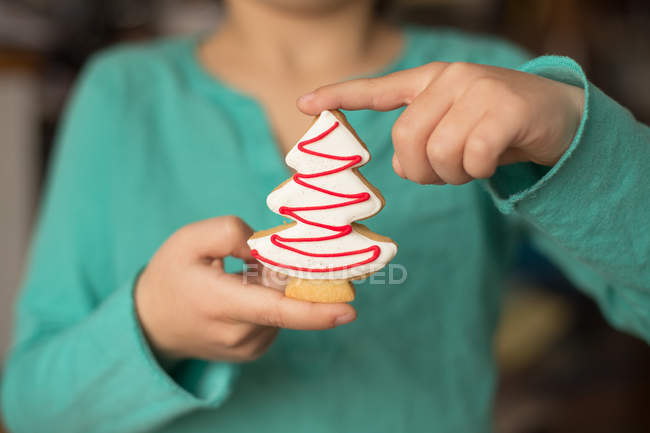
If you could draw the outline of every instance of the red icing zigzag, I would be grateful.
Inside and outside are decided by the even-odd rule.
[[[354,194],[345,194],[332,191],[307,183],[303,179],[316,178],[333,174],[343,171],[358,164],[362,159],[361,155],[345,156],[339,156],[322,153],[307,149],[307,145],[320,141],[327,136],[339,126],[339,122],[335,122],[330,128],[315,137],[300,142],[297,146],[300,151],[307,154],[333,160],[350,161],[338,168],[311,174],[296,173],[293,177],[294,182],[304,187],[332,196],[351,200],[340,203],[320,206],[296,207],[282,206],[279,210],[279,214],[288,216],[302,223],[334,231],[332,235],[320,237],[292,238],[283,237],[277,234],[273,234],[270,239],[273,244],[279,247],[305,256],[316,257],[340,257],[357,255],[372,252],[371,258],[348,265],[331,268],[314,269],[283,264],[262,256],[255,249],[251,251],[252,255],[259,260],[275,266],[297,271],[314,272],[330,272],[348,269],[370,263],[376,260],[380,254],[380,247],[375,245],[364,249],[335,253],[310,253],[287,245],[288,243],[303,242],[318,242],[341,238],[348,235],[353,231],[350,224],[342,226],[334,226],[316,222],[300,216],[295,212],[304,212],[330,209],[349,206],[369,200],[371,195],[365,192]]]

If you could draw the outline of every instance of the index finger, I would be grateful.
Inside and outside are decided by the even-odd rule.
[[[231,275],[223,275],[224,278],[234,278],[231,288],[223,299],[229,304],[227,310],[232,320],[267,326],[300,330],[320,330],[327,329],[353,321],[356,317],[356,310],[348,304],[342,303],[335,303],[331,304],[307,302],[285,297],[283,293],[274,289],[255,284],[242,284],[238,277]]]
[[[220,259],[231,255],[250,263],[255,262],[246,241],[253,234],[253,230],[242,220],[236,216],[228,215],[199,221],[185,226],[178,230],[174,236],[184,245],[194,258],[201,258]]]
[[[418,67],[395,72],[381,77],[357,79],[324,86],[299,98],[297,102],[298,107],[304,114],[317,115],[324,110],[340,109],[349,110],[371,109],[378,111],[389,111],[409,104],[433,80],[447,63],[435,62]]]

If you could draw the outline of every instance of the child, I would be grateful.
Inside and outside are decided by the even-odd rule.
[[[87,68],[66,115],[23,291],[17,306],[16,336],[3,381],[3,414],[12,432],[85,432],[488,432],[496,372],[490,346],[499,308],[499,288],[521,228],[584,289],[598,301],[613,324],[647,338],[650,334],[649,208],[650,130],[586,80],[580,67],[568,58],[544,57],[527,62],[526,54],[506,43],[448,31],[390,27],[372,16],[373,1],[229,0],[226,19],[214,35],[114,49],[95,58]],[[313,116],[325,109],[344,108],[357,131],[369,145],[374,160],[362,171],[383,192],[388,206],[368,223],[373,230],[399,241],[400,251],[395,260],[409,272],[403,285],[362,283],[354,305],[309,303],[288,299],[275,288],[241,282],[239,260],[254,261],[245,242],[253,229],[279,225],[280,218],[264,208],[265,195],[289,175],[281,158],[312,120],[294,108],[294,100],[302,94],[297,108]],[[311,90],[325,84],[371,74],[382,78],[347,81]]]

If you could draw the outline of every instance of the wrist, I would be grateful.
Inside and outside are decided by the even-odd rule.
[[[134,302],[136,317],[143,334],[150,349],[157,361],[163,369],[168,370],[172,368],[179,362],[183,360],[183,356],[171,348],[171,345],[163,343],[166,339],[156,331],[161,328],[155,324],[161,321],[154,319],[157,315],[153,308],[155,305],[150,299],[149,293],[151,292],[148,287],[147,268],[145,268],[140,274],[136,282],[134,293]]]
[[[585,98],[585,94],[583,89],[569,84],[560,83],[564,88],[564,92],[566,100],[564,104],[566,108],[564,116],[566,123],[563,134],[559,141],[558,150],[555,157],[548,163],[542,163],[533,160],[532,162],[549,167],[553,167],[557,163],[558,163],[571,146],[575,138],[582,120],[584,110]]]
[[[584,111],[585,101],[585,92],[582,88],[567,84],[567,92],[570,103],[571,111],[570,117],[572,120],[568,137],[570,137],[567,141],[563,149],[555,163],[557,163],[571,146],[571,144],[575,139],[581,123]]]
[[[576,123],[575,121],[574,128],[573,137],[575,137],[575,134],[579,128],[581,122],[585,107],[585,92],[583,88],[571,85],[568,85],[570,89],[569,90],[569,95],[575,115]]]

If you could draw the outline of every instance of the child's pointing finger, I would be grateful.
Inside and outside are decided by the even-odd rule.
[[[297,102],[298,107],[304,114],[317,115],[322,111],[336,109],[351,110],[370,109],[378,111],[389,111],[409,104],[431,81],[438,73],[444,69],[445,63],[432,63],[420,67],[396,72],[382,77],[351,80],[321,87],[299,98]]]

